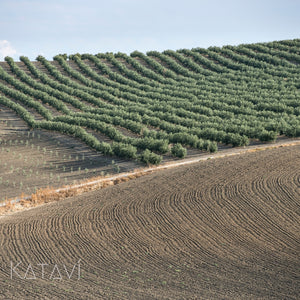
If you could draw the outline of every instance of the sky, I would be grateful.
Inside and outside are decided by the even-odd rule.
[[[27,56],[33,61],[38,55],[42,55],[51,60],[55,55],[62,53],[72,54],[77,53],[123,52],[128,54],[136,50],[146,53],[151,50],[163,51],[169,49],[175,50],[185,48],[231,45],[289,39],[300,38],[300,0],[172,0],[36,0],[0,0],[0,61],[3,61],[5,56],[10,56],[17,60],[22,55]]]

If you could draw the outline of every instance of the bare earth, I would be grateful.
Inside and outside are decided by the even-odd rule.
[[[300,189],[300,145],[204,161],[158,172],[124,183],[11,215],[0,218],[0,299],[240,299],[296,299],[300,293],[299,275]]]

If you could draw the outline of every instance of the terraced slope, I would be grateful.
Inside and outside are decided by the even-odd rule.
[[[160,172],[102,190],[44,206],[0,219],[0,292],[3,299],[168,299],[297,299],[299,295],[299,252],[300,146],[294,146],[250,153],[240,156],[206,161],[190,166],[185,166]],[[80,260],[80,279],[78,280],[78,265],[75,266],[73,275],[68,279],[63,264],[70,275],[73,266]],[[61,273],[61,281],[56,270],[52,275],[55,264]],[[45,264],[43,279],[41,267],[36,264]],[[16,268],[11,277],[11,264]],[[33,276],[32,269],[37,279],[27,279]],[[32,268],[25,275],[30,263]]]
[[[300,69],[300,39],[277,42],[219,47],[187,49],[175,51],[168,50],[163,52],[151,51],[146,54],[135,51],[131,55],[106,53],[94,55],[84,54],[55,56],[53,61],[48,61],[40,55],[34,63],[24,56],[20,58],[21,62],[15,62],[10,58],[6,58],[6,62],[0,63],[0,103],[16,111],[31,127],[57,131],[78,137],[89,146],[106,155],[114,155],[132,159],[139,158],[144,162],[157,164],[161,162],[162,154],[170,151],[179,158],[185,156],[185,150],[178,145],[171,150],[172,145],[178,143],[184,146],[207,151],[217,151],[217,144],[229,144],[235,146],[247,145],[252,140],[269,141],[275,140],[278,135],[300,136],[300,99],[299,95]],[[97,132],[106,135],[107,139],[99,138]]]

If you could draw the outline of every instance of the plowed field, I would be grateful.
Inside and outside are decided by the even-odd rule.
[[[154,173],[122,184],[18,213],[0,218],[0,299],[296,299],[299,295],[300,246],[299,242],[300,222],[299,210],[300,188],[300,146],[292,146],[211,160]]]

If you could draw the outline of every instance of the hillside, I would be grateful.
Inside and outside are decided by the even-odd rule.
[[[3,299],[201,299],[299,299],[299,188],[300,146],[294,146],[250,153],[240,156],[209,160],[156,173],[98,191],[91,192],[59,202],[0,218],[0,294]],[[43,273],[40,264],[45,264]]]
[[[56,55],[51,62],[40,55],[34,62],[23,56],[18,62],[8,57],[0,65],[0,205],[4,213],[0,217],[0,299],[11,299],[299,299],[299,230],[300,108],[300,39],[263,43],[157,52],[151,51],[145,54],[135,51],[129,55],[118,53]],[[69,188],[79,182],[93,182],[93,178],[111,181],[95,184],[95,190],[72,194]],[[65,186],[64,200],[55,202],[50,191]],[[36,192],[28,201],[20,201],[14,206],[6,199],[14,197],[22,198]],[[149,168],[146,176],[145,166],[163,163],[162,167]],[[48,195],[47,199],[37,199],[38,195]]]
[[[300,137],[300,99],[299,95],[300,81],[300,39],[234,46],[187,49],[175,51],[167,50],[163,52],[151,51],[146,54],[136,51],[128,55],[120,53],[63,55],[54,56],[54,61],[49,61],[40,55],[35,62],[25,57],[20,57],[20,62],[16,62],[7,56],[6,62],[0,62],[0,105],[14,111],[27,123],[30,128],[54,131],[73,136],[104,155],[133,159],[137,158],[146,163],[159,164],[167,152],[181,158],[186,155],[186,148],[213,152],[224,145],[243,146],[256,141],[273,141],[279,136]]]

